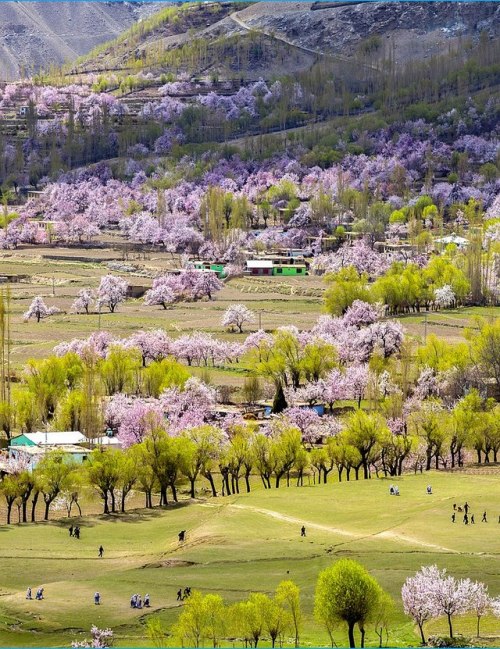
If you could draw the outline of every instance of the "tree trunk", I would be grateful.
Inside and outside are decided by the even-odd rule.
[[[108,494],[108,493],[107,489],[106,491],[103,492],[104,509],[103,513],[105,514],[109,514]]]
[[[360,647],[363,649],[364,649],[365,634],[365,630],[364,627],[360,627],[361,634]]]
[[[250,488],[249,473],[245,473],[245,479],[246,489],[247,493],[249,493],[251,489]]]
[[[425,645],[426,643],[426,642],[423,629],[423,625],[422,623],[418,623],[420,633],[421,637],[422,645]]]
[[[354,623],[350,622],[348,624],[348,631],[349,645],[350,649],[354,649],[355,648],[354,629]]]
[[[215,485],[212,474],[210,472],[206,474],[205,475],[205,476],[209,482],[212,492],[212,496],[215,497],[217,497],[217,493]]]
[[[10,502],[11,501],[7,501],[7,524],[10,524],[11,522],[11,515],[13,504],[14,501]]]
[[[172,497],[175,503],[179,502],[178,501],[176,488],[175,483],[172,482],[170,485],[171,490],[172,494]]]
[[[39,492],[36,492],[33,497],[32,502],[31,518],[31,522],[35,522],[36,520],[36,508],[39,495]]]
[[[45,499],[44,497],[45,503],[44,519],[46,522],[49,518],[49,512],[51,501],[52,503],[51,499]]]
[[[190,497],[194,499],[195,497],[195,478],[191,479],[190,477]]]
[[[453,638],[452,619],[450,614],[447,614],[449,629],[449,634],[450,638]]]

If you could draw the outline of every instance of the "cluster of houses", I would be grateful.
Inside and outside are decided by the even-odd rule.
[[[8,461],[22,459],[27,461],[28,470],[32,471],[47,453],[54,450],[64,453],[67,458],[78,464],[84,464],[93,450],[97,448],[105,449],[110,448],[121,449],[122,445],[119,439],[109,427],[102,436],[90,439],[78,431],[41,431],[21,434],[10,439],[8,447],[0,450],[0,478],[5,474],[10,472]],[[260,401],[254,405],[247,404],[243,409],[239,406],[232,404],[218,404],[216,408],[217,417],[222,418],[242,413],[244,419],[255,421],[257,425],[262,425],[272,416],[272,403],[267,401]],[[311,405],[306,402],[297,403],[298,407],[313,411],[322,417],[325,413],[325,404],[319,404]]]
[[[121,448],[120,440],[109,430],[106,435],[93,439],[89,439],[79,431],[47,432],[38,432],[24,433],[11,439],[8,447],[0,456],[0,472],[8,473],[9,460],[26,459],[29,470],[33,470],[44,456],[50,451],[57,450],[62,452],[78,464],[84,464],[93,448],[100,447],[108,447]]]

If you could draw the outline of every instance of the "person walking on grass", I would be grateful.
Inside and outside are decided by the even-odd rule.
[[[487,513],[485,510],[483,513],[482,520],[481,522],[487,523]]]
[[[468,525],[469,521],[467,513],[465,515],[464,513],[463,521],[465,525]]]
[[[69,531],[69,536],[72,537],[73,535],[73,526],[70,526]]]
[[[468,514],[470,507],[467,501],[466,501],[464,505],[464,510],[465,514]]]
[[[102,558],[103,557],[104,549],[102,545],[101,544],[98,551],[99,555],[99,558]]]
[[[455,517],[456,517],[455,513],[453,513],[451,519],[453,524],[454,522],[455,524]]]
[[[473,513],[471,516],[470,522],[471,524],[475,524],[474,515]]]
[[[26,594],[26,599],[28,600],[32,600],[32,591],[31,587],[28,587]]]
[[[95,592],[94,597],[94,601],[95,605],[100,605],[100,594],[99,592]]]
[[[301,529],[301,537],[306,537],[306,530],[305,526],[302,526]]]
[[[182,601],[183,597],[182,596],[182,589],[180,588],[177,593],[177,601]]]

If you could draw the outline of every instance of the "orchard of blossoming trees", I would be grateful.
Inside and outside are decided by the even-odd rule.
[[[334,469],[339,481],[375,475],[396,476],[408,471],[461,467],[471,461],[496,463],[500,449],[499,406],[484,394],[491,381],[500,387],[500,368],[498,363],[499,321],[478,321],[479,331],[461,343],[452,344],[430,335],[425,345],[415,349],[399,322],[382,318],[383,308],[357,299],[339,316],[322,315],[312,329],[302,331],[290,325],[271,332],[253,331],[243,339],[222,339],[201,331],[172,338],[163,330],[138,331],[127,338],[115,338],[106,330],[56,346],[55,356],[27,363],[21,384],[13,388],[10,400],[1,404],[1,427],[9,440],[15,430],[30,432],[44,425],[59,430],[81,430],[90,438],[100,437],[106,428],[116,434],[124,450],[93,453],[85,473],[102,498],[104,511],[125,510],[127,494],[133,489],[144,491],[146,507],[152,507],[154,494],[158,493],[160,504],[168,504],[168,490],[175,502],[180,482],[187,479],[194,498],[198,480],[206,480],[212,495],[238,493],[243,479],[247,491],[251,490],[250,476],[257,473],[266,489],[294,479],[300,486],[306,474],[323,483]],[[239,366],[248,374],[242,392],[243,404],[229,416],[223,406],[231,395],[190,375],[190,366],[229,368]],[[29,499],[38,499],[37,472],[52,474],[57,464],[48,454],[46,462],[29,475],[25,465],[18,466],[2,484],[9,517],[16,498],[23,500],[22,519],[27,520]],[[95,299],[113,311],[127,288],[111,274],[103,278],[97,294],[82,291],[73,309],[82,311]],[[81,469],[66,464],[67,472],[43,493],[48,517],[51,503],[64,490],[70,490]],[[253,314],[241,305],[230,306],[223,318],[224,326],[239,326],[251,322]],[[276,417],[257,423],[244,418],[266,396]],[[37,297],[25,317],[46,317],[52,311]]]

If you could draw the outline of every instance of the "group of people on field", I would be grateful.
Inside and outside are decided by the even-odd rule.
[[[180,588],[177,592],[177,601],[182,601],[185,599],[189,598],[191,594],[191,588],[189,587],[185,587],[183,592],[182,588]]]
[[[36,600],[40,600],[44,599],[44,589],[43,587],[39,587],[36,592],[35,598]],[[31,600],[33,599],[32,594],[32,588],[28,586],[26,594],[26,598],[27,600]]]
[[[452,523],[456,523],[456,513],[463,513],[462,522],[466,525],[471,524],[475,524],[475,517],[473,513],[470,513],[470,506],[466,500],[463,506],[460,506],[455,503],[453,505],[453,512],[451,518]],[[481,522],[486,523],[488,522],[487,517],[487,512],[488,511],[484,510],[482,515]],[[498,521],[500,525],[500,515]]]
[[[130,601],[130,608],[142,609],[143,607],[148,608],[150,607],[150,598],[149,594],[145,594],[143,601],[140,594],[132,594]]]
[[[72,527],[74,526],[70,526],[69,531],[69,536],[78,539],[80,539],[80,527],[78,526]]]

